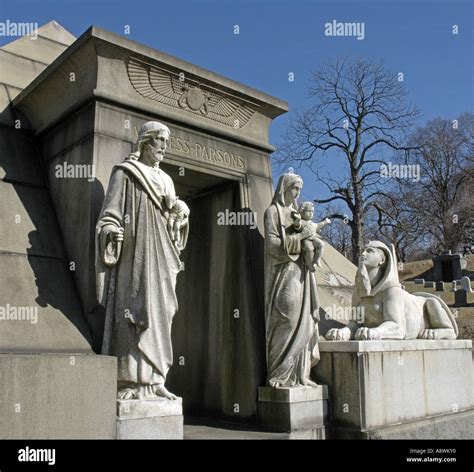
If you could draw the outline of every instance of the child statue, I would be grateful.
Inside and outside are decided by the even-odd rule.
[[[331,220],[327,218],[319,223],[315,223],[312,221],[314,214],[314,204],[309,201],[305,201],[299,207],[298,212],[294,212],[292,216],[295,220],[294,227],[297,231],[301,231],[305,226],[312,225],[317,233],[316,237],[311,239],[306,239],[302,241],[302,248],[303,258],[307,267],[311,272],[315,272],[315,265],[319,267],[321,266],[321,259],[324,248],[324,243],[319,235],[322,228],[331,223]]]

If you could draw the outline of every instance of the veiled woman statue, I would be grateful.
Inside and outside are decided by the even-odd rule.
[[[171,339],[171,324],[178,307],[175,291],[177,275],[182,266],[179,256],[187,241],[189,208],[176,197],[173,180],[158,167],[165,153],[170,134],[169,129],[161,123],[147,121],[140,130],[137,145],[137,152],[133,153],[122,163],[114,167],[97,225],[96,252],[97,295],[100,304],[106,308],[106,317],[102,353],[118,357],[118,399],[128,399],[165,397],[171,399],[177,398],[164,387],[165,380],[173,359]]]
[[[318,336],[319,306],[315,274],[306,266],[301,253],[301,241],[316,237],[314,225],[305,226],[299,233],[295,228],[295,220],[293,216],[297,211],[296,200],[300,193],[303,183],[301,176],[288,172],[280,177],[272,203],[265,213],[264,223],[265,227],[265,285],[267,372],[267,384],[272,387],[317,386],[310,378],[310,369],[319,361]]]

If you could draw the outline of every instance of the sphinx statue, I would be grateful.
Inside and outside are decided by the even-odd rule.
[[[433,294],[421,292],[410,294],[402,288],[399,282],[396,257],[393,244],[390,249],[384,243],[377,241],[371,241],[365,247],[361,255],[355,281],[355,288],[352,301],[352,306],[358,309],[364,317],[362,325],[352,321],[345,327],[329,329],[324,338],[329,341],[339,340],[346,341],[351,339],[360,340],[373,340],[390,339],[394,340],[413,339],[427,339],[431,340],[450,339],[456,339],[458,335],[458,327],[451,311],[442,299]]]

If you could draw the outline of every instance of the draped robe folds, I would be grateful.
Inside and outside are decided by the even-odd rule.
[[[102,353],[118,357],[118,384],[136,383],[141,384],[163,384],[173,359],[171,339],[171,324],[178,307],[175,291],[177,275],[181,268],[179,254],[169,236],[162,210],[165,195],[176,196],[172,179],[161,170],[155,170],[138,161],[128,160],[114,167],[97,226],[96,239],[96,260],[97,294],[99,303],[106,308],[106,315]],[[111,229],[124,229],[123,243],[112,242]],[[187,227],[182,234],[183,244],[187,238]]]
[[[265,268],[266,272],[265,285],[267,368],[267,385],[272,386],[290,387],[307,384],[310,377],[310,369],[319,361],[318,337],[319,307],[315,275],[307,269],[301,256],[301,243],[299,237],[294,232],[291,212],[295,210],[292,206],[286,207],[274,202],[265,212]]]

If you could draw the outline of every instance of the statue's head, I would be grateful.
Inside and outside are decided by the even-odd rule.
[[[302,218],[303,219],[307,221],[311,221],[313,219],[314,213],[314,206],[313,202],[309,201],[304,201],[306,202],[301,203],[299,207],[298,211]]]
[[[360,264],[363,264],[367,269],[371,269],[384,266],[387,260],[385,252],[380,248],[370,242],[365,246],[360,258]]]
[[[303,186],[303,182],[302,178],[298,175],[293,173],[286,173],[281,175],[279,179],[273,200],[273,204],[277,202],[282,205],[287,206],[291,204],[295,204],[295,202],[299,195]]]
[[[139,159],[144,158],[157,163],[162,161],[169,141],[170,131],[168,127],[161,123],[152,121],[143,124],[139,132],[137,143],[137,153]]]
[[[177,216],[178,218],[183,220],[187,218],[188,218],[189,214],[190,214],[190,210],[186,203],[185,202],[181,200],[177,200],[172,210]]]
[[[364,248],[359,259],[359,264],[355,280],[356,290],[360,296],[373,295],[379,291],[394,286],[399,285],[395,251],[392,244],[391,248],[379,241],[370,241]]]

